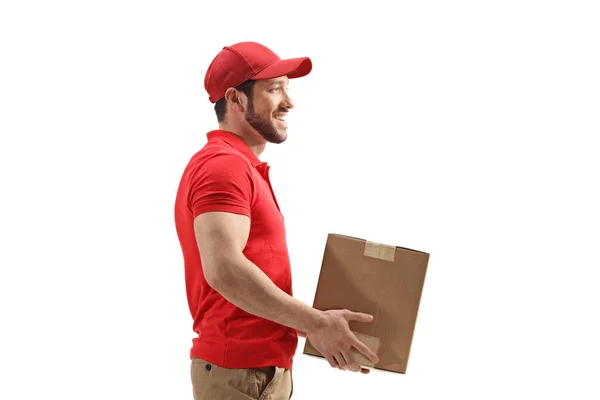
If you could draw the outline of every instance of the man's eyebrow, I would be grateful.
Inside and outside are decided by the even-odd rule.
[[[279,79],[275,80],[269,81],[269,85],[273,85],[276,84],[280,85],[284,85],[288,84],[288,82],[282,79]]]

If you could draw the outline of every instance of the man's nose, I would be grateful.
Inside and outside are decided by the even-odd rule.
[[[290,96],[285,91],[284,104],[285,104],[287,108],[292,109],[290,108],[294,108],[294,103]]]

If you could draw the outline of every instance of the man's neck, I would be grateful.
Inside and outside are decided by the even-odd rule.
[[[225,123],[219,123],[218,129],[230,132],[241,138],[255,155],[257,158],[261,155],[264,150],[266,146],[266,142],[261,137],[259,141],[256,136],[260,137],[259,135],[253,132],[246,132],[242,129],[236,129]]]

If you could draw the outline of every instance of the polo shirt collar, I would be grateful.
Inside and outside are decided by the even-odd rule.
[[[231,132],[223,130],[214,130],[207,133],[208,140],[215,139],[219,139],[223,141],[246,156],[255,168],[266,164],[258,159],[245,142],[242,138]]]

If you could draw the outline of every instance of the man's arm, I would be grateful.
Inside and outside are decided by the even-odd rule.
[[[336,310],[320,311],[301,302],[283,291],[273,283],[267,275],[242,254],[248,239],[250,228],[250,220],[247,216],[224,212],[207,212],[197,216],[193,222],[205,277],[208,283],[226,299],[247,312],[297,330],[299,334],[306,337],[311,343],[328,361],[333,368],[338,366],[343,369],[361,370],[350,354],[351,347],[355,347],[373,362],[378,363],[378,357],[351,332],[348,325],[349,321],[371,322],[372,316],[347,310]]]
[[[244,256],[243,251],[246,245],[250,228],[250,219],[246,216],[222,212],[208,212],[195,217],[194,226],[206,280],[210,285],[229,301],[247,312],[292,328],[302,332],[312,331],[322,325],[323,317],[322,312],[311,307],[290,296],[274,284],[262,270]]]

